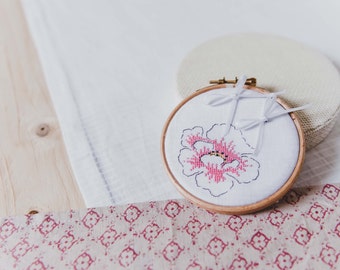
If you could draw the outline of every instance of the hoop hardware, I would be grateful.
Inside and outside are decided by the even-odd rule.
[[[238,82],[238,78],[236,76],[234,80],[226,80],[224,76],[222,79],[214,80],[210,80],[209,84],[236,84]],[[254,86],[254,87],[256,86],[256,82],[257,82],[256,78],[247,78],[247,81],[246,79],[245,85]]]

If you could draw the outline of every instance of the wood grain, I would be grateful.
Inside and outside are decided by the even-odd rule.
[[[32,211],[59,211],[86,207],[70,167],[57,118],[45,83],[43,74],[38,57],[31,38],[19,0],[0,0],[0,216],[26,214]]]

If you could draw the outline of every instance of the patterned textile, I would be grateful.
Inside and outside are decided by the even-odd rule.
[[[5,218],[0,221],[0,269],[124,269],[279,269],[340,269],[340,185],[325,184],[324,186],[291,190],[282,201],[268,209],[256,214],[241,216],[232,216],[216,214],[201,209],[184,200],[176,200],[144,203],[113,207],[86,209],[82,211],[72,211],[60,213],[42,214]]]

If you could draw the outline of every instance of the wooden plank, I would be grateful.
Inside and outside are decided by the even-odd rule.
[[[20,0],[0,0],[0,216],[25,214],[33,210],[41,212],[83,208],[85,205],[69,164],[58,122],[44,79],[40,63],[29,32],[21,6]]]

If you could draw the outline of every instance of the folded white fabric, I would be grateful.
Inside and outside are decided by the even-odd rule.
[[[262,31],[272,33],[279,33],[305,42],[326,52],[339,64],[338,46],[333,33],[337,32],[337,2],[325,6],[315,1],[309,4],[309,13],[305,12],[304,2],[286,1],[278,8],[278,4],[268,0],[254,1],[252,3],[232,5],[233,1],[220,2],[214,6],[208,1],[142,1],[40,0],[33,1],[22,0],[32,35],[34,39],[60,123],[73,170],[86,203],[88,207],[173,198],[180,196],[169,181],[161,162],[159,146],[162,127],[171,109],[178,103],[179,99],[176,95],[175,80],[179,63],[188,51],[204,41],[234,31]],[[315,20],[319,16],[325,16],[328,20]],[[324,29],[318,35],[314,29]],[[297,27],[297,20],[304,29]],[[320,171],[328,167],[321,166]]]

